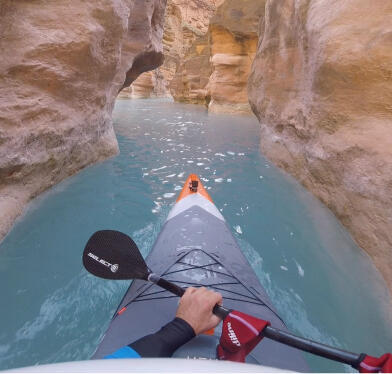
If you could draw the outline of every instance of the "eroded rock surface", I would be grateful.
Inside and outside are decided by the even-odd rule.
[[[129,87],[124,88],[119,94],[118,98],[136,99],[143,98],[167,97],[165,82],[161,72],[160,68],[150,71],[141,74]]]
[[[163,65],[153,73],[145,73],[146,77],[142,76],[132,84],[132,98],[145,97],[154,97],[171,96],[169,86],[180,64],[183,60],[185,55],[198,37],[201,37],[207,33],[210,20],[215,13],[218,5],[225,0],[168,0],[165,17],[165,22],[163,39],[164,61]],[[145,83],[149,81],[150,85]]]
[[[195,41],[191,48],[185,56],[170,84],[170,91],[174,100],[187,103],[200,104],[208,106],[211,98],[209,94],[208,86],[209,80],[213,70],[210,59],[211,55],[209,37],[208,33]]]
[[[143,72],[157,68],[163,59],[161,39],[163,32],[164,11],[166,0],[96,0],[88,3],[72,0],[57,1],[33,0],[2,0],[0,4],[0,48],[2,55],[0,62],[0,239],[5,235],[28,201],[42,191],[91,163],[104,159],[119,152],[112,126],[111,115],[115,99],[121,88],[129,84]]]
[[[263,152],[272,160],[297,178],[329,207],[349,230],[360,246],[368,252],[392,289],[392,14],[392,2],[388,0],[373,1],[363,0],[332,1],[327,0],[268,0],[265,17],[260,24],[260,40],[249,83],[249,96],[252,108],[261,122],[261,144]]]
[[[245,113],[251,112],[247,95],[247,83],[250,70],[257,48],[259,19],[264,15],[265,1],[247,0],[240,1],[232,0],[226,0],[218,8],[215,15],[211,18],[208,34],[200,37],[195,41],[193,46],[185,56],[183,62],[177,70],[176,75],[171,84],[171,94],[177,101],[207,104],[210,111],[218,112]]]

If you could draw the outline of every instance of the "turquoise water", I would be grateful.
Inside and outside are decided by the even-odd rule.
[[[392,345],[392,330],[387,318],[389,296],[381,279],[368,257],[355,244],[333,215],[291,178],[277,169],[260,155],[258,123],[252,118],[240,116],[207,115],[204,109],[198,106],[174,104],[164,100],[117,101],[114,117],[121,153],[116,157],[86,169],[37,198],[0,245],[0,290],[2,297],[0,313],[0,369],[43,363],[88,359],[95,349],[129,283],[101,280],[90,275],[82,268],[81,254],[88,238],[96,230],[109,228],[126,232],[134,238],[144,255],[148,253],[188,173],[198,173],[231,227],[243,250],[287,325],[295,333],[349,350],[377,355],[390,350]],[[344,371],[350,368],[325,360],[306,356],[313,371]]]

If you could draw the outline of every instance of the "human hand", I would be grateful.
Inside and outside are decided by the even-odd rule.
[[[189,287],[181,298],[176,314],[176,317],[183,319],[191,326],[197,335],[209,330],[217,326],[221,320],[220,318],[213,314],[212,310],[216,304],[222,305],[222,295],[213,291],[209,290],[204,287],[199,288]]]

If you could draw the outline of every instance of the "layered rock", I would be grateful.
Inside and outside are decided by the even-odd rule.
[[[265,18],[260,22],[260,40],[249,83],[249,96],[252,108],[261,123],[261,144],[263,153],[298,179],[327,205],[350,231],[358,244],[368,252],[392,289],[392,67],[392,3],[388,0],[373,1],[367,0],[328,1],[302,0],[268,0],[266,6]]]
[[[134,82],[132,91],[137,93],[130,95],[134,98],[143,97],[171,96],[169,86],[180,64],[183,60],[185,55],[198,37],[201,37],[207,33],[210,20],[215,13],[218,5],[225,0],[168,0],[165,18],[165,23],[163,39],[164,59],[163,65],[153,74],[149,73],[140,77],[139,80]],[[150,84],[145,83],[150,82]]]
[[[118,153],[118,146],[112,126],[111,115],[115,99],[119,91],[138,77],[142,72],[156,68],[163,61],[162,42],[165,0],[98,0],[91,2],[82,2],[70,0],[48,2],[43,0],[3,0],[0,5],[0,47],[2,54],[0,65],[0,238],[5,235],[28,201],[39,193],[89,164]]]
[[[155,78],[154,73],[150,71],[145,73],[144,73],[137,78],[132,84],[130,88],[132,93],[131,97],[134,98],[146,98],[154,96]]]
[[[165,81],[159,68],[152,71],[149,71],[142,74],[131,84],[131,86],[125,88],[119,93],[118,98],[136,99],[140,98],[144,98],[163,97],[167,96],[166,90]]]
[[[176,101],[188,103],[208,105],[211,99],[209,94],[208,85],[210,77],[213,71],[210,59],[210,50],[209,35],[206,34],[205,36],[201,37],[196,40],[177,71],[170,84],[170,91],[173,97]]]
[[[213,71],[210,77],[208,87],[210,97],[209,110],[215,112],[221,112],[250,113],[250,109],[247,92],[247,84],[252,63],[256,52],[258,40],[258,26],[260,18],[264,15],[265,0],[245,0],[241,1],[231,0],[226,0],[220,7],[217,13],[211,21],[210,26],[211,61]]]
[[[252,62],[256,53],[258,38],[258,25],[260,17],[264,16],[265,1],[247,0],[240,1],[226,0],[219,8],[210,22],[209,30],[207,35],[199,37],[186,55],[183,62],[177,70],[176,75],[171,84],[171,94],[178,101],[196,103],[204,103],[208,106],[210,111],[221,112],[250,113],[250,108],[247,95],[247,82]]]

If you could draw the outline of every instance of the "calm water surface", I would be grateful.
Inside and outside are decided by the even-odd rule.
[[[187,175],[192,172],[198,173],[231,227],[243,250],[287,325],[295,333],[349,350],[379,355],[392,348],[392,325],[387,319],[390,298],[380,277],[368,257],[355,244],[333,215],[291,178],[278,170],[259,153],[259,134],[257,122],[251,117],[215,115],[207,115],[204,109],[196,106],[175,104],[164,100],[117,101],[114,120],[121,151],[119,156],[89,168],[53,188],[35,200],[0,246],[0,290],[1,294],[0,325],[0,369],[89,358],[95,349],[129,283],[101,280],[90,275],[82,268],[81,255],[86,241],[93,232],[100,229],[116,229],[130,234],[147,255]],[[306,356],[313,371],[348,371],[348,367],[325,360]]]

